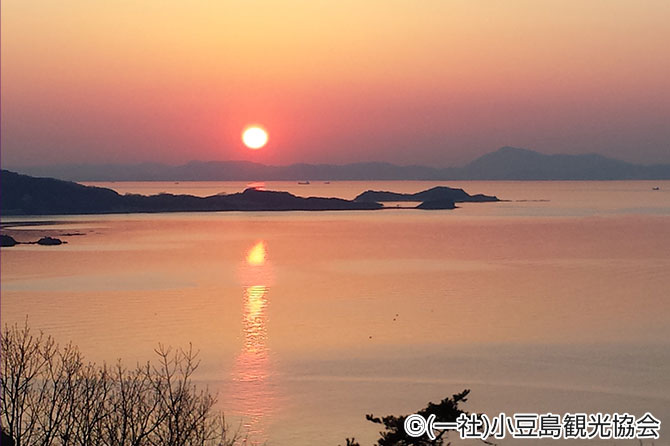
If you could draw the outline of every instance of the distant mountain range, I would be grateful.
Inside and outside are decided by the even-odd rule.
[[[126,165],[114,164],[69,164],[50,166],[13,167],[12,170],[35,176],[43,176],[75,181],[272,181],[285,180],[289,181],[310,180],[645,180],[670,179],[670,164],[639,165],[594,154],[572,155],[546,155],[530,150],[511,147],[502,147],[496,151],[480,157],[462,167],[440,168],[416,165],[404,166],[378,162],[358,163],[341,165],[319,164],[295,164],[283,166],[273,166],[244,161],[194,161],[178,166],[150,163]]]

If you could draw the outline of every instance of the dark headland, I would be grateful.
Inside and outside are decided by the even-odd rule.
[[[351,200],[336,198],[312,197],[304,198],[285,192],[250,189],[237,193],[198,197],[190,195],[161,194],[149,196],[133,194],[122,195],[111,189],[84,185],[51,178],[37,178],[2,169],[0,180],[0,211],[2,215],[52,215],[130,213],[187,212],[220,211],[297,211],[374,210],[383,208],[382,201],[414,201],[423,203],[417,208],[428,209],[453,209],[458,202],[500,201],[495,197],[482,195],[470,195],[461,189],[438,187],[414,194],[368,191]]]

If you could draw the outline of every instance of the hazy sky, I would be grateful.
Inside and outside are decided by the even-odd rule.
[[[666,0],[363,0],[223,0],[211,1],[141,0],[2,0],[2,161],[4,165],[154,161],[173,164],[193,160],[247,159],[267,163],[384,161],[445,166],[462,163],[506,144],[551,153],[595,152],[636,162],[670,162],[670,1]],[[240,132],[249,123],[262,123],[270,133],[269,145],[253,153],[240,142]]]

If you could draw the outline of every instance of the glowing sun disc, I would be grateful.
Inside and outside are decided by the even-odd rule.
[[[242,136],[243,143],[250,149],[259,149],[267,143],[268,139],[268,135],[266,131],[262,128],[258,126],[252,126],[248,127],[243,131]]]

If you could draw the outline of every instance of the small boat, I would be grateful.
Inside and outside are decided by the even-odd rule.
[[[298,184],[301,185],[308,185],[311,183],[308,180],[306,181],[299,181]]]

